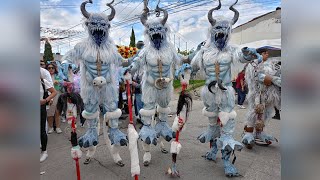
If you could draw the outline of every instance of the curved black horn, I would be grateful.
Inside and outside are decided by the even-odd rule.
[[[81,5],[81,11],[84,17],[86,17],[88,19],[90,17],[90,13],[87,12],[85,7],[87,3],[91,3],[92,5],[92,0],[90,0],[83,2]]]
[[[162,25],[166,25],[165,24],[168,18],[168,12],[165,10],[161,8],[157,5],[156,9],[154,10],[159,13],[160,13],[161,10],[164,14],[164,17],[161,22]]]
[[[149,9],[148,6],[148,0],[144,0],[144,7],[143,12],[140,18],[141,22],[144,26],[146,26],[146,22],[148,18]]]
[[[105,4],[110,7],[111,11],[111,13],[108,17],[108,20],[111,21],[115,16],[116,11],[115,10],[113,6],[112,7],[112,3],[114,3],[114,0],[112,2]]]
[[[232,25],[233,25],[237,22],[239,17],[239,13],[233,6],[237,4],[238,0],[236,0],[236,2],[232,5],[231,5],[229,9],[235,13],[233,18],[232,21]]]
[[[222,90],[224,91],[227,90],[222,84],[222,80],[220,78],[218,81],[218,87]]]
[[[208,90],[213,94],[212,89],[211,88],[216,85],[217,81],[213,81],[211,82],[210,82],[208,86]]]
[[[214,10],[217,10],[221,8],[221,2],[222,1],[218,0],[219,1],[219,5],[216,7],[212,9],[208,12],[208,19],[211,25],[214,26],[216,22],[215,18],[214,20],[212,14]]]

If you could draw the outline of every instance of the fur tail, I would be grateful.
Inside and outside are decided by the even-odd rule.
[[[186,118],[187,118],[189,113],[192,108],[192,99],[191,95],[184,91],[183,90],[180,94],[178,101],[177,109],[177,113],[178,117],[181,111],[182,111],[184,106],[186,107]]]

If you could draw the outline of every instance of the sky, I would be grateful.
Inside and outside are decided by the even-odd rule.
[[[186,50],[195,49],[198,44],[207,39],[207,33],[209,25],[207,14],[210,9],[218,5],[218,0],[161,0],[160,5],[169,11],[169,17],[167,23],[171,30],[170,40],[175,46],[181,50]],[[75,44],[79,42],[87,36],[83,24],[83,17],[80,10],[80,6],[83,0],[40,0],[40,26],[44,29],[48,28],[52,31],[60,32],[55,34],[42,31],[40,36],[51,37],[70,37],[60,40],[51,41],[53,53],[59,53],[63,54],[72,48]],[[116,15],[111,24],[111,36],[116,45],[129,45],[131,32],[131,28],[135,30],[136,41],[144,39],[142,33],[144,28],[140,21],[140,17],[143,7],[143,0],[116,0],[113,4],[116,10]],[[240,15],[238,22],[233,27],[240,25],[247,22],[256,17],[275,10],[277,7],[281,7],[281,0],[238,0],[238,3],[234,7],[239,11]],[[87,4],[87,12],[102,12],[109,15],[110,11],[106,4],[112,0],[93,0],[93,4]],[[213,16],[222,15],[232,19],[234,13],[228,9],[236,0],[221,0],[222,8],[218,11],[214,11]],[[149,0],[149,9],[154,10],[159,0]],[[44,51],[44,43],[40,42],[40,52]],[[63,30],[68,30],[70,34],[62,33]]]

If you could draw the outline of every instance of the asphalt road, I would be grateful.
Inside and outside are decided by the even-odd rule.
[[[187,128],[180,136],[180,141],[182,145],[182,149],[177,159],[178,169],[181,175],[180,179],[189,180],[229,179],[224,174],[223,163],[221,159],[221,154],[219,151],[217,162],[208,161],[201,157],[209,150],[209,144],[201,144],[196,138],[207,128],[208,120],[201,113],[203,106],[201,99],[194,97],[193,108],[187,123]],[[265,131],[275,136],[279,141],[279,143],[274,143],[268,147],[256,146],[251,150],[245,148],[240,152],[236,152],[237,158],[235,164],[243,177],[232,178],[234,179],[271,180],[281,179],[281,166],[280,145],[281,141],[280,134],[280,121],[272,119],[266,126]],[[54,133],[48,135],[48,152],[49,156],[47,160],[40,164],[40,172],[46,172],[39,177],[43,180],[69,180],[76,179],[75,163],[70,154],[71,145],[68,139],[70,131],[65,127],[69,127],[67,123],[62,123],[62,129],[65,133],[59,134]],[[84,165],[85,156],[85,152],[80,160],[81,176],[82,180],[115,180],[132,179],[130,172],[130,156],[128,147],[121,147],[120,154],[125,164],[124,168],[117,166],[113,161],[109,153],[102,135],[100,135],[99,144],[93,160],[88,165]],[[139,150],[141,173],[138,179],[150,179],[154,180],[173,179],[164,173],[171,165],[171,154],[165,154],[161,153],[159,145],[151,148],[152,159],[151,163],[148,167],[144,167],[142,163],[142,158],[143,154],[142,147],[139,140]],[[240,141],[245,119],[246,109],[239,109],[237,106],[235,109],[238,115],[236,121],[235,139]],[[126,133],[127,120],[120,120],[121,130]],[[170,104],[172,112],[176,109],[177,96],[175,96]],[[79,135],[84,133],[85,129],[79,127]],[[172,125],[174,116],[169,118],[169,124]],[[170,148],[170,144],[166,143],[167,150]]]

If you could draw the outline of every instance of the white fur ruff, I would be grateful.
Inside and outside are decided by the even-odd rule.
[[[170,153],[180,154],[179,153],[182,147],[180,142],[174,141],[172,141],[171,144]]]
[[[117,111],[110,112],[106,112],[105,117],[107,119],[116,119],[120,117],[122,113],[120,109],[115,110]]]
[[[142,109],[138,112],[143,116],[148,116],[146,117],[153,116],[155,113],[155,109],[150,110]]]
[[[172,131],[176,132],[177,131],[181,129],[182,128],[181,132],[182,130],[183,132],[186,128],[185,122],[183,118],[182,117],[183,122],[181,123],[179,123],[179,119],[178,116],[176,116],[173,123],[172,127]]]
[[[99,111],[93,112],[95,113],[90,113],[85,110],[82,112],[82,116],[88,120],[94,119],[98,117],[99,115]]]
[[[169,114],[171,111],[170,107],[164,108],[163,108],[159,106],[157,106],[157,111],[160,113]]]
[[[79,146],[79,145],[71,148],[71,157],[74,159],[80,159],[82,156],[82,152]]]
[[[210,112],[206,110],[206,107],[204,107],[202,111],[202,114],[207,117],[216,117],[218,114],[214,112]]]
[[[227,123],[229,119],[235,119],[237,115],[237,114],[234,110],[229,113],[225,112],[219,112],[219,118],[222,124],[222,125],[226,125],[226,123]]]

